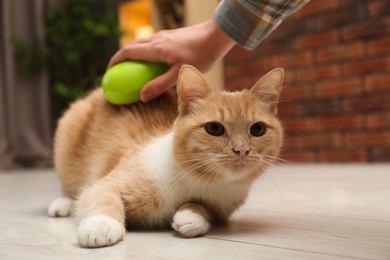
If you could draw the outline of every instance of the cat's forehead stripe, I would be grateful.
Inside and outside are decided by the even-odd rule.
[[[251,124],[251,123],[265,120],[265,104],[264,104],[256,98],[254,98],[248,93],[234,93],[226,92],[218,97],[214,97],[208,102],[208,113],[207,113],[210,117],[210,121],[215,120],[231,124],[239,123],[238,122]]]

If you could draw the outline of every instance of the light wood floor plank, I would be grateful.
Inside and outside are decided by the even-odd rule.
[[[129,259],[383,259],[390,260],[390,165],[297,165],[273,167],[254,184],[246,204],[233,215],[228,226],[215,228],[207,237],[192,239],[185,239],[175,236],[172,231],[131,231],[126,234],[124,241],[113,247],[98,249],[81,249],[76,242],[76,224],[73,218],[63,219],[55,219],[46,217],[46,208],[50,201],[60,193],[59,184],[53,170],[0,172],[0,259]]]

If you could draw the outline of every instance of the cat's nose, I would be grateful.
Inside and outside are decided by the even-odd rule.
[[[251,149],[245,146],[241,145],[239,146],[235,146],[237,147],[232,148],[232,151],[237,155],[241,157],[239,158],[243,158],[245,157],[250,153]]]

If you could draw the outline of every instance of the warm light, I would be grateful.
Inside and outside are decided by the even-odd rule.
[[[120,5],[119,10],[119,19],[120,27],[124,34],[123,35],[120,40],[120,45],[123,46],[127,44],[136,39],[143,38],[151,36],[155,32],[151,24],[151,7],[152,5],[151,0],[132,0],[124,3]]]
[[[146,38],[151,36],[154,32],[154,31],[153,27],[149,25],[144,25],[146,26],[140,26],[140,27],[136,29],[135,34],[135,39]]]

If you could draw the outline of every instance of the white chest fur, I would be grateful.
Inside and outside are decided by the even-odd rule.
[[[144,169],[144,173],[150,178],[154,180],[166,207],[160,209],[153,218],[170,218],[176,209],[182,204],[193,199],[202,200],[216,206],[226,215],[230,215],[237,205],[245,199],[248,191],[248,185],[239,184],[220,178],[207,177],[201,179],[190,173],[189,171],[183,170],[178,166],[174,156],[174,138],[173,131],[163,136],[154,140],[146,146],[140,154],[140,159]],[[223,173],[214,173],[218,175]]]

